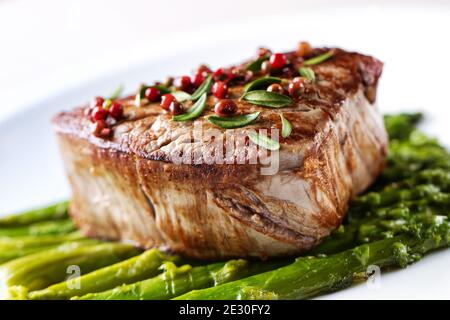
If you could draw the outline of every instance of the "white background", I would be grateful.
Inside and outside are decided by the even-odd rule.
[[[201,1],[173,0],[169,1],[119,0],[0,0],[0,119],[42,98],[101,74],[167,53],[167,48],[172,48],[171,53],[217,41],[238,38],[243,34],[248,35],[250,43],[252,38],[264,39],[264,34],[274,34],[284,26],[270,22],[282,20],[286,14],[293,15],[300,20],[311,12],[346,12],[355,8],[361,8],[381,17],[377,24],[383,24],[383,17],[391,12],[393,6],[399,6],[405,16],[413,8],[423,3],[436,7],[448,7],[449,0],[419,1],[318,0],[314,1],[294,0],[239,0]],[[346,44],[354,49],[363,50],[356,40],[365,36],[376,37],[377,25],[365,25],[355,15],[356,25],[349,21],[341,21],[342,25],[349,28],[333,27],[320,19],[303,30],[292,30],[291,41],[295,42],[306,37],[313,30],[323,31],[324,36],[319,39],[307,39],[314,43],[344,45],[339,39],[344,38],[342,33],[351,34],[353,41]],[[408,55],[423,51],[422,43],[431,44],[424,36],[434,40],[445,34],[448,43],[448,30],[442,30],[436,25],[435,34],[420,34],[420,26],[437,23],[423,11],[423,15],[417,17],[417,31],[403,30],[408,38],[417,37],[416,47],[404,47],[404,54]],[[446,59],[449,51],[442,53],[434,52],[430,49],[433,56],[425,59]],[[405,39],[386,39],[386,46],[377,51],[389,50],[389,42]],[[230,51],[240,50],[230,42]],[[402,28],[402,17],[399,17],[398,28]],[[417,78],[423,80],[423,74]],[[258,44],[271,45],[264,42]]]
[[[187,73],[200,63],[207,62],[214,67],[233,63],[250,56],[260,44],[277,50],[290,49],[300,40],[309,40],[315,45],[335,45],[373,55],[385,62],[377,103],[383,112],[421,110],[427,114],[428,120],[424,128],[450,146],[449,122],[450,66],[450,1],[313,1],[264,0],[252,1],[157,1],[129,0],[88,1],[40,0],[0,0],[0,215],[68,197],[69,191],[49,121],[51,114],[87,101],[96,94],[108,94],[118,83],[125,83],[127,91],[133,91],[141,81],[148,82],[170,75]],[[432,254],[407,269],[383,275],[380,290],[370,290],[362,285],[326,297],[333,298],[450,298],[450,249]]]

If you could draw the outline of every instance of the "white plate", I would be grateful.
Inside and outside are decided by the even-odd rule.
[[[177,75],[187,72],[201,62],[208,61],[214,67],[230,64],[251,55],[259,45],[266,45],[278,50],[292,48],[298,40],[307,39],[317,45],[328,44],[372,54],[386,63],[380,86],[378,102],[381,109],[386,112],[423,110],[428,118],[424,127],[426,131],[439,137],[448,146],[450,142],[448,123],[450,106],[448,102],[450,61],[448,57],[449,45],[445,31],[450,29],[450,9],[434,7],[400,8],[391,7],[387,10],[377,7],[358,8],[339,8],[317,11],[312,10],[281,17],[273,16],[237,25],[205,30],[203,35],[193,40],[194,46],[164,43],[165,51],[156,59],[139,61],[112,69],[108,74],[95,76],[83,85],[73,86],[26,107],[24,111],[0,121],[0,210],[2,214],[63,199],[69,196],[69,191],[51,129],[50,119],[57,111],[70,108],[90,100],[95,95],[109,93],[119,83],[126,84],[127,91],[134,91],[140,82],[161,79],[167,74]],[[402,298],[450,298],[450,275],[447,270],[450,260],[450,250],[445,250],[431,255],[404,270],[382,274],[379,289],[372,286],[360,285],[323,297],[336,299],[361,298],[381,299]],[[220,42],[211,35],[221,34]]]

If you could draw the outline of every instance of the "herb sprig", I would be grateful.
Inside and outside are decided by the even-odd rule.
[[[209,91],[213,82],[212,75],[208,75],[206,79],[204,81],[191,96],[190,99],[191,100],[195,101],[199,99],[204,93],[208,94]]]
[[[273,108],[279,108],[284,107],[289,105],[293,102],[291,98],[285,95],[280,94],[272,92],[269,92],[265,90],[257,90],[251,91],[246,93],[241,97],[243,100],[253,104]]]
[[[245,85],[244,89],[244,93],[259,89],[267,88],[270,85],[276,83],[281,83],[282,79],[277,77],[273,77],[267,76],[269,77],[265,77],[259,78]]]
[[[224,129],[230,129],[243,127],[253,122],[257,119],[260,114],[260,112],[255,112],[253,113],[229,117],[209,116],[207,119],[208,121],[217,126]]]
[[[282,125],[282,129],[281,134],[283,138],[286,138],[291,134],[292,130],[292,126],[290,122],[286,119],[282,113],[280,113],[280,116]]]
[[[313,82],[315,81],[315,74],[312,68],[308,67],[300,67],[299,70],[299,74],[303,77],[307,79],[308,81]]]
[[[280,144],[276,141],[272,139],[267,136],[251,131],[247,133],[247,135],[252,142],[268,150],[275,151],[280,149]]]
[[[184,121],[193,120],[199,117],[204,110],[205,109],[207,96],[206,92],[201,95],[201,96],[195,104],[184,113],[180,115],[176,115],[172,117],[172,120],[177,121]]]
[[[262,63],[267,60],[269,59],[269,55],[265,55],[265,56],[259,58],[251,62],[246,66],[246,70],[256,72],[261,70]]]
[[[119,97],[123,91],[124,87],[121,83],[120,85],[118,85],[108,98],[108,99],[113,100],[118,99],[116,98],[120,98]]]
[[[304,61],[303,64],[307,66],[315,65],[325,61],[332,57],[334,54],[334,50],[331,50],[327,52],[318,56],[314,57]]]

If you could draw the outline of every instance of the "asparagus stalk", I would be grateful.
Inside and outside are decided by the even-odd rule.
[[[57,248],[57,247],[66,245],[70,243],[82,245],[96,244],[100,243],[100,241],[88,239],[81,238],[80,240],[71,240],[66,242],[58,243],[51,245],[38,246],[26,248],[18,249],[10,249],[4,250],[6,251],[0,251],[0,265],[6,262],[19,258],[35,253],[42,251],[51,250]],[[1,246],[0,249],[1,250]]]
[[[15,290],[8,290],[14,286],[22,286],[30,291],[39,290],[63,280],[68,276],[67,272],[67,268],[73,265],[79,267],[82,273],[86,273],[131,257],[138,254],[138,250],[130,245],[118,243],[113,243],[95,244],[99,242],[93,240],[89,240],[88,244],[73,243],[69,243],[48,251],[42,251],[20,258],[8,262],[0,266],[0,285],[3,289],[0,293],[4,297],[8,298],[10,293]]]
[[[424,199],[417,202],[405,203],[398,207],[392,207],[379,209],[375,211],[374,216],[368,216],[362,215],[359,219],[354,217],[350,223],[342,225],[329,236],[322,241],[318,246],[307,252],[308,255],[333,254],[356,246],[362,244],[396,236],[415,229],[418,223],[427,223],[436,219],[441,219],[447,215],[441,211],[442,207],[438,208],[428,206],[429,202]]]
[[[407,140],[412,132],[416,129],[416,126],[420,121],[423,117],[421,113],[415,113],[411,114],[404,114],[388,115],[384,116],[384,123],[389,136],[391,140],[397,139],[398,140]]]
[[[62,202],[45,208],[27,211],[27,212],[0,218],[0,264],[40,251],[52,249],[61,244],[66,242],[79,241],[84,237],[78,232],[73,232],[75,229],[71,220],[66,219],[68,202]]]
[[[164,261],[175,261],[180,260],[175,256],[167,255],[155,249],[144,252],[140,255],[123,261],[110,266],[105,267],[84,275],[79,278],[79,288],[73,288],[67,285],[67,281],[58,283],[42,290],[30,292],[28,296],[29,299],[67,299],[76,296],[81,296],[90,293],[100,292],[125,284],[133,283],[139,281],[153,277],[160,273],[160,268]]]
[[[450,168],[450,155],[446,149],[440,145],[435,139],[431,139],[416,129],[416,125],[422,118],[422,114],[399,114],[397,115],[389,115],[385,116],[385,126],[389,134],[390,140],[388,163],[387,167],[383,172],[381,177],[373,188],[377,188],[390,182],[409,177],[414,177],[420,170],[442,168],[448,172]]]
[[[22,226],[38,222],[53,220],[68,218],[67,210],[68,208],[68,202],[64,201],[47,207],[27,211],[27,212],[11,215],[4,217],[0,218],[0,227],[13,227]]]
[[[328,237],[323,240],[318,246],[307,252],[308,255],[314,256],[324,254],[332,254],[348,249],[357,245],[358,229],[359,225],[355,223],[348,225],[342,225],[336,230]]]
[[[420,134],[417,132],[413,132],[415,133],[409,141],[394,141],[390,143],[388,162],[387,168],[383,172],[380,181],[384,182],[395,181],[409,177],[414,177],[420,170],[441,168],[448,171],[450,168],[450,154],[442,147],[433,140],[418,141],[414,141]]]
[[[444,215],[448,215],[450,208],[450,194],[438,192],[429,196],[426,193],[424,197],[411,201],[398,201],[386,207],[378,207],[368,203],[367,199],[376,199],[377,203],[382,201],[391,202],[379,199],[390,198],[392,195],[384,196],[393,190],[390,185],[383,190],[369,193],[370,197],[366,195],[356,200],[357,205],[352,206],[348,214],[347,221],[315,248],[308,252],[309,255],[326,254],[330,254],[351,248],[357,245],[397,235],[403,233],[418,223]],[[402,187],[395,190],[396,195],[401,194],[404,189],[410,195],[410,186],[417,182],[436,183],[431,189],[442,189],[446,188],[449,181],[450,174],[442,170],[423,171],[413,179],[409,179],[398,183],[397,187]]]
[[[49,245],[51,246],[35,247],[36,248],[20,249],[14,250],[0,251],[0,265],[8,261],[22,257],[31,254],[41,251],[48,250],[55,248],[58,245]]]
[[[359,245],[358,247],[327,257],[299,257],[294,264],[269,272],[208,289],[193,291],[177,298],[178,299],[299,299],[311,297],[348,286],[372,263],[384,267],[404,266],[416,260],[423,254],[429,251],[449,244],[450,238],[448,220],[449,195],[440,191],[448,191],[448,170],[443,170],[426,170],[416,173],[414,177],[387,187],[380,192],[374,192],[369,196],[360,197],[358,206],[354,206],[350,213],[350,223],[342,227],[310,253],[314,254],[333,253]],[[435,158],[441,157],[440,165],[445,164],[449,153],[440,149]],[[414,161],[423,161],[425,157],[405,157],[409,166],[414,166]],[[361,242],[368,242],[380,237],[385,239],[361,245]],[[393,180],[397,181],[404,176],[396,173]],[[426,184],[417,188],[416,184]]]
[[[424,184],[422,185],[418,185],[410,189],[398,188],[387,188],[380,192],[370,192],[367,194],[358,198],[356,202],[356,206],[364,207],[369,209],[387,206],[405,201],[411,201],[419,199],[427,198],[431,199],[435,198],[450,202],[449,194],[442,192],[440,186],[433,184]]]
[[[203,266],[193,267],[187,264],[177,268],[172,262],[165,263],[164,267],[166,271],[159,276],[132,284],[128,285],[124,285],[104,292],[88,294],[76,299],[87,300],[167,300],[195,289],[205,288],[218,285],[257,273],[269,270],[286,263],[281,261],[275,261],[263,263],[251,263],[245,260],[231,260],[227,262],[219,262]]]
[[[0,252],[28,249],[35,248],[44,247],[52,245],[56,245],[61,244],[66,242],[75,241],[83,239],[87,239],[78,231],[67,234],[59,235],[49,235],[36,237],[34,236],[7,237],[0,238]]]
[[[47,221],[35,223],[28,225],[16,227],[12,227],[0,228],[0,238],[5,237],[32,236],[55,235],[62,234],[66,234],[75,230],[75,228],[72,221],[68,219],[62,219],[64,220]]]
[[[202,300],[207,299],[303,299],[338,290],[351,285],[355,279],[361,277],[370,265],[377,265],[381,267],[403,267],[419,259],[421,255],[427,252],[450,244],[450,224],[446,223],[436,223],[422,230],[417,235],[405,234],[394,238],[381,240],[358,246],[352,249],[333,255],[325,257],[300,257],[291,265],[219,286],[202,290],[195,290],[181,296],[176,299]]]

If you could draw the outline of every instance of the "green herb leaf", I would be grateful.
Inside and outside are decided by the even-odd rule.
[[[248,132],[248,136],[252,142],[266,149],[274,151],[280,149],[280,144],[276,141],[266,136],[253,132]]]
[[[258,105],[274,108],[279,108],[284,107],[292,103],[292,99],[288,96],[272,92],[269,92],[265,90],[254,90],[256,91],[251,91],[244,94],[241,98],[246,101]]]
[[[141,85],[135,97],[135,106],[140,107],[141,105],[141,99],[145,96],[145,92],[148,88],[152,87],[157,88],[160,92],[161,96],[163,94],[171,93],[171,90],[168,88],[162,85],[153,85],[149,86],[145,85]]]
[[[159,90],[161,95],[164,94],[171,93],[171,90],[168,88],[162,85],[152,85],[150,86],[144,85],[143,84],[140,88],[138,93],[140,94],[140,95],[142,99],[145,95],[145,91],[149,88],[153,87]]]
[[[247,65],[245,69],[251,71],[256,72],[261,70],[261,66],[263,62],[269,59],[269,55],[268,55],[261,57],[251,62]]]
[[[171,90],[165,86],[163,85],[152,85],[154,86],[149,86],[149,87],[153,87],[159,90],[161,95],[171,93]],[[141,95],[145,95],[145,91],[148,87],[146,87],[143,94]]]
[[[183,114],[179,115],[172,116],[172,120],[177,121],[186,121],[195,119],[200,116],[204,109],[205,109],[207,96],[206,92],[201,95],[201,96],[199,100],[190,108]]]
[[[254,113],[229,117],[210,116],[207,118],[209,122],[213,123],[215,125],[224,129],[229,129],[242,127],[247,125],[251,123],[257,119],[260,114],[260,112],[254,112]]]
[[[307,66],[318,64],[332,57],[334,53],[334,50],[331,50],[327,52],[318,56],[314,57],[304,61],[303,64]]]
[[[313,70],[309,67],[300,67],[299,70],[299,74],[311,82],[314,82],[315,80],[315,74]]]
[[[212,75],[208,75],[208,76],[204,81],[191,96],[191,100],[195,101],[199,99],[204,93],[208,94],[209,91],[212,84]]]
[[[136,107],[140,107],[141,105],[141,96],[140,92],[138,92],[135,97],[135,103],[134,103]]]
[[[191,99],[191,95],[183,91],[176,91],[171,93],[175,98],[180,103]]]
[[[280,113],[280,116],[282,125],[282,129],[281,134],[283,138],[286,138],[291,134],[292,130],[292,126],[290,122],[286,119],[282,113]]]
[[[244,92],[254,91],[253,90],[266,88],[270,85],[274,83],[281,83],[282,79],[281,78],[273,77],[263,77],[255,80],[247,84],[244,88]]]
[[[124,88],[124,87],[121,83],[120,85],[116,87],[116,88],[109,97],[110,100],[114,100],[118,98],[121,94]]]

